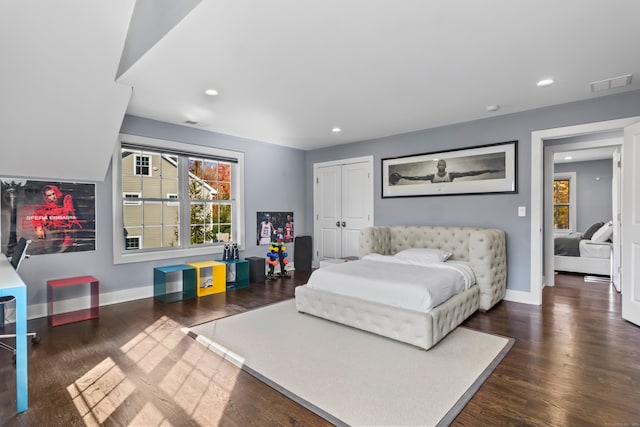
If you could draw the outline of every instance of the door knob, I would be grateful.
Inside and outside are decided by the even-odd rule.
[[[340,227],[340,221],[337,221],[336,224],[337,227]]]
[[[346,223],[344,220],[342,223],[342,227],[346,227]]]

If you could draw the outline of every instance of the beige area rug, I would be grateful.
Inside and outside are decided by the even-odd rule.
[[[220,355],[336,425],[371,426],[375,425],[390,426],[415,425],[424,426],[448,425],[457,415],[510,349],[514,340],[459,327],[429,351],[298,312],[292,299],[251,311],[196,326],[190,330],[197,340]]]

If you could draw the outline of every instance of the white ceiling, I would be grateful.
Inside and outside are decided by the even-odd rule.
[[[312,149],[521,111],[640,88],[640,57],[638,53],[640,0],[538,0],[534,1],[490,0],[427,1],[423,0],[334,0],[312,1],[288,0],[204,0],[118,80],[135,88],[126,113],[182,125],[186,120],[197,121],[197,128],[305,149]],[[591,94],[588,83],[632,73],[633,85]],[[542,88],[536,86],[537,80],[551,76],[556,84]],[[212,99],[202,93],[207,88],[216,88],[220,94]],[[493,114],[485,109],[490,104],[501,105]],[[342,128],[340,135],[330,132],[335,125]]]
[[[177,3],[173,0],[60,0],[0,1],[0,128],[3,136],[0,175],[100,180],[104,179],[125,113],[181,125],[187,120],[197,121],[198,128],[307,150],[488,117],[640,88],[640,57],[638,53],[640,0],[539,0],[526,2],[509,0],[321,0],[204,0],[187,12],[199,0]],[[126,41],[133,33],[161,40],[136,53],[130,67],[116,79]],[[590,94],[588,82],[633,73],[633,85]],[[545,88],[535,87],[536,80],[551,76],[557,83]],[[219,96],[212,98],[202,94],[205,88],[217,88]],[[492,103],[502,108],[492,113],[485,109]],[[135,19],[134,10],[148,13],[157,12]],[[335,125],[344,129],[337,135],[330,131]]]
[[[554,163],[568,163],[590,161],[596,160],[613,159],[615,147],[599,147],[601,148],[596,148],[580,150],[561,152],[554,153]]]

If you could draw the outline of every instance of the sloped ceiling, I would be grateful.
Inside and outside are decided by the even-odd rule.
[[[61,1],[1,1],[0,6],[0,133],[2,152],[0,156],[0,177],[25,177],[76,181],[81,180],[100,181],[104,179],[131,94],[131,87],[114,82],[134,5],[134,0],[113,0],[103,1],[65,0]]]

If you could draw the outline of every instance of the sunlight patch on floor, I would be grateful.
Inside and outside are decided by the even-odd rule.
[[[163,409],[148,401],[135,412],[135,417],[130,421],[118,419],[116,412],[136,390],[136,401],[142,396],[147,399],[112,358],[105,359],[81,377],[68,386],[67,390],[86,426],[100,426],[110,419],[120,425],[137,426],[172,426],[171,419],[180,413],[189,415],[192,422],[204,426],[217,425],[221,420],[237,381],[238,370],[186,335],[188,329],[167,317],[163,316],[119,348],[126,358],[135,363],[135,367],[146,374],[154,373],[153,381],[157,381],[157,369],[167,369],[158,385],[161,392],[160,399],[174,405],[170,414],[164,414]],[[137,404],[130,400],[128,404]]]
[[[102,362],[68,387],[67,390],[87,426],[100,425],[118,408],[135,389],[135,385],[129,381],[124,373],[114,362],[110,357]]]
[[[169,353],[175,348],[178,343],[184,336],[180,331],[180,325],[167,317],[165,315],[127,343],[121,347],[121,350],[130,358],[137,363],[140,368],[147,373],[152,372]]]
[[[237,373],[230,371],[223,361],[213,357],[208,350],[193,340],[181,359],[171,369],[160,384],[160,389],[168,395],[172,396],[175,402],[196,421],[202,425],[216,425],[222,417],[236,383]]]
[[[169,427],[174,427],[151,402],[147,402],[140,412],[136,416],[128,426]]]

